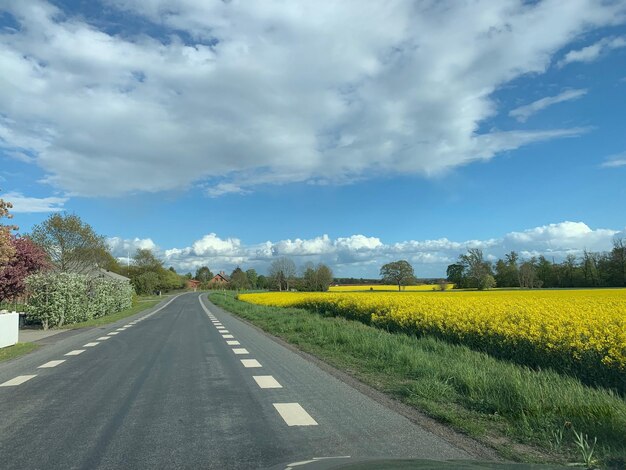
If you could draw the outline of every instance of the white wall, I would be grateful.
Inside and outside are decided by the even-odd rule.
[[[19,315],[16,311],[12,313],[0,313],[0,348],[13,345],[18,342],[19,326]]]

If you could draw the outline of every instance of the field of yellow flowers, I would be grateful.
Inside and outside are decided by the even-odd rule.
[[[358,320],[378,327],[420,335],[431,335],[535,367],[549,367],[574,374],[586,381],[615,387],[626,391],[626,289],[603,289],[599,290],[587,290],[420,292],[341,292],[315,293],[257,293],[239,295],[240,300],[256,304],[284,307],[297,307]]]
[[[373,285],[347,285],[329,286],[329,292],[346,292],[369,291],[398,291],[397,285],[384,285],[377,284]],[[410,285],[401,287],[401,291],[438,291],[442,288],[437,284],[422,284],[420,285]],[[455,285],[450,283],[446,285],[446,289],[452,289]]]

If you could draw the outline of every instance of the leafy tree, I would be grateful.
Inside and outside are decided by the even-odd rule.
[[[197,269],[195,274],[194,279],[199,281],[202,282],[207,282],[211,280],[213,278],[213,274],[207,266],[203,266]]]
[[[401,290],[401,286],[417,282],[416,281],[413,268],[407,260],[401,260],[389,263],[382,266],[380,270],[380,275],[382,278],[383,282],[391,284],[397,285],[399,290]]]
[[[159,283],[159,277],[157,273],[153,272],[147,271],[136,276],[132,278],[131,282],[135,290],[138,295],[146,295],[153,294],[157,290]]]
[[[248,277],[245,272],[241,270],[238,266],[231,274],[230,279],[230,287],[237,290],[248,289],[250,285],[249,282]]]
[[[495,286],[495,279],[493,277],[491,270],[491,264],[484,260],[483,252],[479,249],[473,248],[474,249],[469,249],[467,253],[459,257],[459,262],[464,268],[468,282],[469,287],[475,287],[481,290]],[[489,285],[493,283],[494,285]]]
[[[39,246],[35,244],[27,237],[19,237],[11,236],[12,247],[14,255],[11,259],[0,271],[0,301],[7,299],[14,299],[22,294],[26,288],[26,278],[30,275],[50,267],[50,263],[47,254]]]
[[[465,268],[461,263],[456,263],[448,266],[446,272],[447,277],[447,281],[454,284],[454,288],[463,288],[465,283]]]
[[[259,275],[257,278],[256,284],[256,288],[261,289],[267,289],[268,287],[268,281],[267,277],[263,275]]]
[[[76,214],[64,214],[54,213],[42,223],[34,226],[31,236],[32,240],[46,252],[57,270],[61,272],[87,273],[97,266],[101,267],[110,261],[111,256],[108,250],[104,237],[97,234],[90,225],[84,222]]]
[[[294,262],[290,258],[284,257],[280,257],[273,261],[270,266],[269,273],[271,279],[273,283],[278,289],[280,291],[285,290],[289,291],[292,283],[296,274],[296,267]]]
[[[246,271],[246,277],[247,275],[249,287],[253,289],[257,288],[258,275],[256,271],[256,270],[251,268]]]
[[[148,272],[153,272],[157,273],[163,269],[163,262],[158,258],[154,254],[150,249],[138,249],[135,253],[133,257],[133,267],[135,271],[141,274]]]
[[[522,288],[526,288],[530,289],[542,286],[542,281],[538,279],[537,274],[536,260],[534,257],[529,260],[521,264],[519,268],[519,286]]]
[[[612,276],[612,285],[626,287],[626,240],[622,238],[615,238],[613,242],[613,248],[610,254],[611,263],[610,264],[610,269]]]

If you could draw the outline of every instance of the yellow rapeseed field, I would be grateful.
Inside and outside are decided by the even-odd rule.
[[[329,292],[345,292],[368,291],[398,291],[397,285],[340,285],[336,286],[329,286]],[[422,284],[420,285],[414,285],[402,286],[402,291],[437,291],[441,290],[439,285]],[[447,289],[452,289],[455,284],[447,284]]]
[[[424,292],[356,292],[300,293],[264,293],[239,295],[240,300],[261,305],[300,307],[357,319],[384,328],[420,334],[431,334],[536,365],[562,366],[568,370],[584,369],[585,374],[595,376],[597,368],[601,376],[607,371],[619,381],[623,381],[626,373],[626,289],[602,289],[602,290],[478,291],[428,293]]]

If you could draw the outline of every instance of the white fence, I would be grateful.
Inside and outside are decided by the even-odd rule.
[[[16,312],[8,313],[4,311],[0,311],[0,348],[13,345],[18,342],[19,328],[19,314]]]

